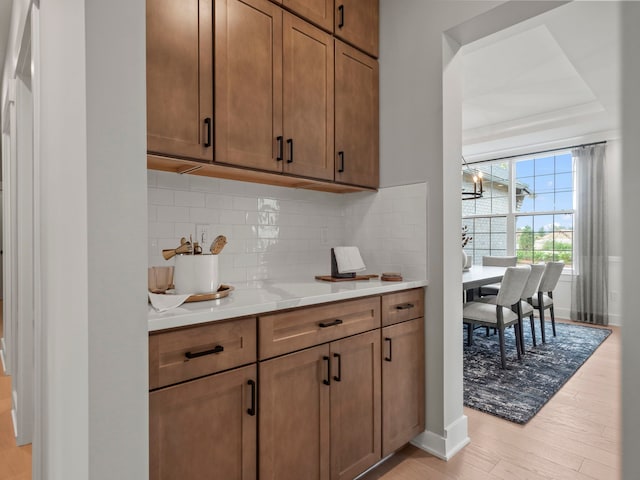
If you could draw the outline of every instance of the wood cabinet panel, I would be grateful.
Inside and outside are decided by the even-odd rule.
[[[335,181],[345,183],[377,188],[379,183],[379,132],[378,107],[379,99],[378,62],[353,48],[337,40],[335,40]]]
[[[331,480],[351,480],[381,459],[381,404],[380,363],[380,337],[378,331],[372,331],[331,343],[332,376],[331,389]]]
[[[420,288],[382,295],[382,325],[385,326],[424,316],[424,289]]]
[[[257,416],[247,413],[252,405],[252,389],[249,381],[256,382],[256,367],[253,365],[196,380],[150,393],[150,480],[196,479],[211,478],[213,471],[215,478],[246,480],[256,480]]]
[[[419,318],[409,321],[382,328],[382,359],[382,456],[386,456],[404,445],[425,429],[425,366],[424,343],[424,318]]]
[[[316,347],[260,363],[259,368],[261,382],[260,397],[260,429],[259,472],[261,480],[301,479],[310,480],[329,480],[329,405],[330,386],[322,382],[328,378],[329,345],[322,345]]]
[[[333,12],[334,4],[333,0],[271,0],[275,3],[281,4],[286,8],[294,12],[308,21],[320,27],[329,32],[333,32]]]
[[[259,321],[260,328],[259,337],[259,356],[261,360],[351,335],[380,327],[380,298],[376,296],[361,299],[336,302],[310,307],[260,316]]]
[[[216,151],[214,161],[271,171],[282,171],[281,161],[276,160],[276,138],[282,131],[282,10],[266,0],[215,0],[215,111],[216,115],[215,130]]]
[[[379,32],[379,0],[335,0],[335,24],[334,31],[336,36],[355,46],[374,57],[378,58]]]
[[[256,319],[252,318],[218,322],[149,335],[150,390],[206,375],[256,361]],[[188,353],[196,357],[190,359],[186,357]],[[212,352],[205,355],[200,355],[207,352]]]
[[[149,152],[208,161],[213,161],[213,149],[206,121],[213,122],[213,22],[211,2],[204,0],[192,0],[181,2],[170,0],[147,0],[146,18],[147,114],[147,148]]]
[[[334,52],[332,36],[285,12],[283,22],[283,106],[284,136],[283,143],[284,171],[291,174],[332,180],[334,175],[334,136],[334,112],[333,108],[334,90]]]

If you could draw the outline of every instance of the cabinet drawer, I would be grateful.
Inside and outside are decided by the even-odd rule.
[[[149,335],[149,368],[150,372],[149,387],[153,389],[206,375],[256,361],[256,319],[254,317],[242,319],[218,322],[172,331]]]
[[[380,327],[380,298],[376,296],[362,299],[337,302],[314,307],[302,308],[281,313],[267,315],[259,317],[259,356],[261,360],[359,333]]]
[[[382,326],[394,324],[408,320],[424,316],[424,288],[415,289],[403,291],[382,296]]]

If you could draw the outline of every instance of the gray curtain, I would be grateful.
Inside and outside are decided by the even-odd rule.
[[[606,192],[605,144],[598,144],[572,149],[576,170],[576,197],[574,233],[574,257],[573,261],[574,273],[572,289],[571,319],[578,321],[604,325],[608,325],[608,256]]]

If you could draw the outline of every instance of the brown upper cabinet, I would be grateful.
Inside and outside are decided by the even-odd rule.
[[[271,0],[275,3],[280,4],[309,21],[330,32],[333,32],[334,16],[334,0]]]
[[[281,171],[282,167],[275,157],[276,146],[275,138],[282,129],[282,10],[266,0],[215,0],[215,151],[215,161],[223,163],[272,171]]]
[[[379,183],[379,116],[378,112],[379,96],[378,62],[354,48],[335,40],[335,181],[338,182],[377,188]]]
[[[309,189],[342,192],[377,189],[379,184],[378,133],[378,65],[376,60],[349,45],[335,40],[334,36],[267,0],[190,0],[178,3],[172,0],[147,0],[147,42],[148,168]],[[289,10],[331,31],[320,18],[328,17],[333,23],[334,4],[333,0],[275,0]],[[339,11],[348,18],[360,15],[361,3],[350,1]]]
[[[193,0],[178,2],[171,0],[147,0],[146,20],[147,86],[147,148],[149,152],[208,161],[213,161],[212,129],[213,125],[213,45],[212,41],[213,25],[211,2],[204,0]]]
[[[379,0],[335,0],[334,30],[334,34],[348,43],[377,58],[379,53]]]
[[[216,60],[215,64],[216,148],[215,162],[324,179],[333,179],[333,58],[332,37],[265,0],[216,0]]]

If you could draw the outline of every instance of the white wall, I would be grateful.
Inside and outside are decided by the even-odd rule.
[[[43,478],[59,480],[142,479],[148,478],[148,394],[146,276],[146,198],[145,1],[117,0],[107,2],[75,0],[64,2],[41,2],[41,64],[36,66],[41,80],[40,114],[42,223],[42,308],[45,331],[43,346],[45,354],[44,401],[43,444],[33,448],[43,448],[44,465]]]
[[[630,480],[640,478],[640,457],[637,452],[640,441],[640,417],[637,413],[637,408],[640,403],[640,376],[637,369],[640,364],[640,349],[637,342],[640,338],[640,322],[638,316],[640,309],[640,298],[637,287],[637,273],[640,269],[640,259],[637,242],[640,237],[640,220],[637,209],[637,180],[640,176],[640,163],[637,158],[640,147],[640,138],[637,127],[640,123],[640,97],[637,92],[640,81],[640,57],[637,50],[640,43],[640,32],[637,27],[640,22],[640,4],[636,2],[623,2],[622,11],[622,96],[623,100],[622,111],[623,138],[622,149],[622,170],[624,174],[621,181],[622,193],[622,216],[625,220],[622,225],[623,287],[622,293],[624,322],[622,352],[623,456],[623,479]]]
[[[561,2],[513,2],[457,1],[381,0],[380,89],[381,95],[381,183],[386,186],[426,180],[428,192],[427,205],[427,274],[429,282],[426,301],[427,406],[427,430],[415,443],[443,458],[449,457],[468,441],[465,415],[462,410],[462,352],[461,329],[450,319],[459,319],[461,315],[460,281],[459,256],[460,206],[459,187],[460,183],[459,160],[461,153],[461,73],[455,55],[459,47],[552,8]]]
[[[162,250],[177,247],[180,237],[195,237],[196,225],[206,225],[210,233],[209,244],[216,235],[226,235],[228,242],[219,258],[222,283],[232,283],[269,279],[289,280],[330,274],[330,247],[353,244],[359,247],[369,273],[379,274],[383,271],[400,271],[405,278],[426,279],[425,237],[426,233],[426,185],[422,184],[385,188],[376,193],[336,194],[293,189],[204,177],[149,171],[148,176],[148,265],[173,265],[174,260],[165,261],[161,254]]]

